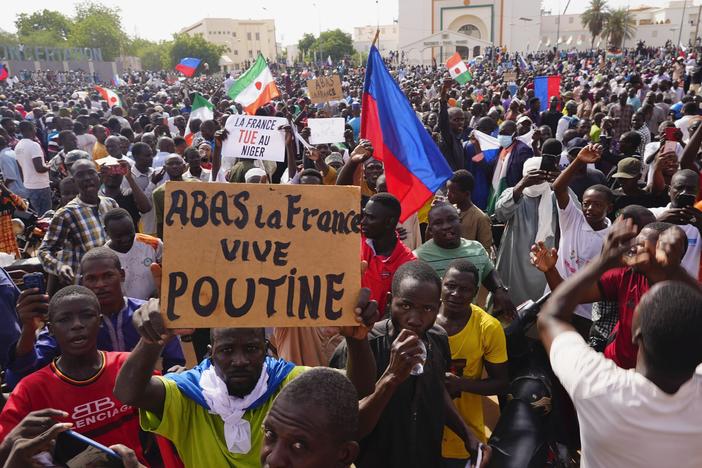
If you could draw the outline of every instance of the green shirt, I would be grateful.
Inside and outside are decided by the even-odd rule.
[[[303,366],[296,366],[283,381],[278,391],[263,405],[253,410],[244,412],[244,419],[250,423],[251,431],[251,450],[245,454],[235,454],[230,452],[226,446],[223,421],[219,415],[213,414],[181,393],[174,381],[159,376],[165,387],[165,398],[162,419],[152,412],[139,410],[140,423],[143,430],[154,432],[171,440],[174,444],[179,455],[186,467],[219,467],[236,466],[237,468],[260,467],[260,455],[263,439],[262,425],[278,393],[282,388],[307,369]]]
[[[423,244],[414,251],[416,257],[430,264],[435,270],[439,276],[443,277],[447,267],[453,260],[460,259],[465,259],[471,262],[478,270],[481,283],[494,268],[494,266],[485,249],[479,242],[462,238],[459,247],[452,249],[445,249],[436,245],[433,239]]]

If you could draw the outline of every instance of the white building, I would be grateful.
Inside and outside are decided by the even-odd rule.
[[[535,50],[540,38],[541,16],[541,0],[399,0],[399,48],[404,51],[409,62],[429,64],[434,58],[438,63],[442,63],[457,50],[465,59],[484,54],[485,47],[490,45],[503,46],[512,51],[524,51]]]
[[[698,2],[688,1],[674,1],[664,6],[659,7],[641,6],[628,8],[635,22],[635,33],[633,38],[624,40],[624,47],[633,47],[640,41],[644,41],[649,46],[663,46],[668,40],[677,45],[681,42],[686,46],[702,33],[698,28],[698,24],[702,7]],[[580,13],[561,15],[559,28],[557,15],[544,16],[541,20],[540,49],[554,47],[558,38],[559,47],[566,49],[577,49],[581,50],[590,48],[592,39],[590,32],[582,25]],[[594,42],[594,47],[607,47],[606,39],[598,37]]]
[[[183,29],[179,32],[191,35],[201,34],[207,41],[220,45],[225,45],[228,49],[222,56],[219,63],[222,71],[226,71],[244,68],[244,61],[254,61],[260,51],[268,60],[275,60],[277,56],[277,46],[274,20],[270,19],[256,20],[241,20],[226,18],[205,18]]]
[[[377,46],[383,57],[390,51],[395,51],[399,49],[399,25],[396,23],[388,25],[372,26],[371,25],[358,27],[355,27],[352,36],[354,48],[357,52],[367,53],[379,27],[380,32]]]

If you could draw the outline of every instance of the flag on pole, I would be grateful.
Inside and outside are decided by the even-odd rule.
[[[446,66],[449,71],[451,78],[458,82],[459,84],[463,85],[472,80],[472,75],[463,61],[459,53],[457,52],[447,60]]]
[[[526,71],[528,69],[528,65],[524,58],[520,53],[518,56],[518,60],[519,66],[522,71]]]
[[[230,88],[227,93],[234,101],[240,103],[248,114],[253,115],[259,107],[269,102],[274,98],[280,95],[273,76],[264,57],[259,53],[255,63],[243,74],[236,81]]]
[[[560,96],[560,84],[561,78],[559,74],[554,76],[539,76],[534,79],[534,94],[540,101],[540,107],[541,111],[545,111],[548,109],[548,105],[552,96]]]
[[[112,79],[112,82],[115,87],[118,87],[127,85],[127,84],[124,80],[120,78],[118,74],[115,74]]]
[[[182,59],[174,68],[179,71],[188,77],[192,77],[200,64],[201,60],[202,59],[196,58],[187,57]]]
[[[201,120],[201,122],[208,120],[212,120],[214,116],[214,105],[205,98],[200,93],[196,93],[192,103],[188,123],[187,123],[184,137],[189,147],[192,143],[194,136],[190,129],[190,124],[192,120],[197,119]]]
[[[95,85],[95,88],[103,99],[108,103],[109,107],[117,106],[121,106],[122,104],[121,100],[116,92],[110,89],[102,87]]]
[[[370,140],[374,148],[374,157],[382,161],[384,165],[388,191],[400,200],[402,211],[399,221],[403,221],[422,207],[452,174],[450,167],[412,108],[407,99],[387,70],[378,49],[373,45],[370,49],[367,63],[362,101],[361,126],[361,136]]]
[[[330,54],[329,56],[328,54],[327,63],[330,67],[334,65],[333,64]]]
[[[0,81],[2,81],[8,78],[8,71],[5,65],[0,65]]]

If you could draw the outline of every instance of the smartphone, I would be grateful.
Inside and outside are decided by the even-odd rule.
[[[692,207],[695,204],[696,198],[694,195],[690,194],[681,194],[676,197],[676,204],[678,208]]]
[[[121,166],[123,165],[117,164],[119,165],[111,165],[107,166],[108,168],[108,173],[111,175],[126,175],[128,168]]]
[[[23,276],[23,290],[34,288],[38,288],[40,293],[43,294],[45,293],[45,287],[44,274],[40,272],[33,273],[28,273]]]
[[[678,141],[678,129],[675,127],[666,127],[665,130],[664,136],[666,141]]]
[[[123,468],[124,464],[120,456],[110,448],[96,441],[74,431],[69,430],[62,433],[57,437],[54,452],[54,461],[61,466],[65,466],[69,468],[87,467],[114,468]]]
[[[677,148],[678,143],[674,140],[666,140],[664,144],[663,151],[664,153],[675,152]]]
[[[542,154],[542,160],[540,166],[540,170],[550,172],[554,172],[558,171],[558,164],[560,160],[560,156],[552,155]]]

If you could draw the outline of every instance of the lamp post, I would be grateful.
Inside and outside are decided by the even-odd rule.
[[[568,0],[568,1],[562,13],[561,14],[560,9],[559,7],[559,12],[557,18],[557,34],[555,47],[557,51],[558,49],[558,45],[560,41],[560,28],[561,16],[565,14],[569,5],[571,1],[572,0]]]

